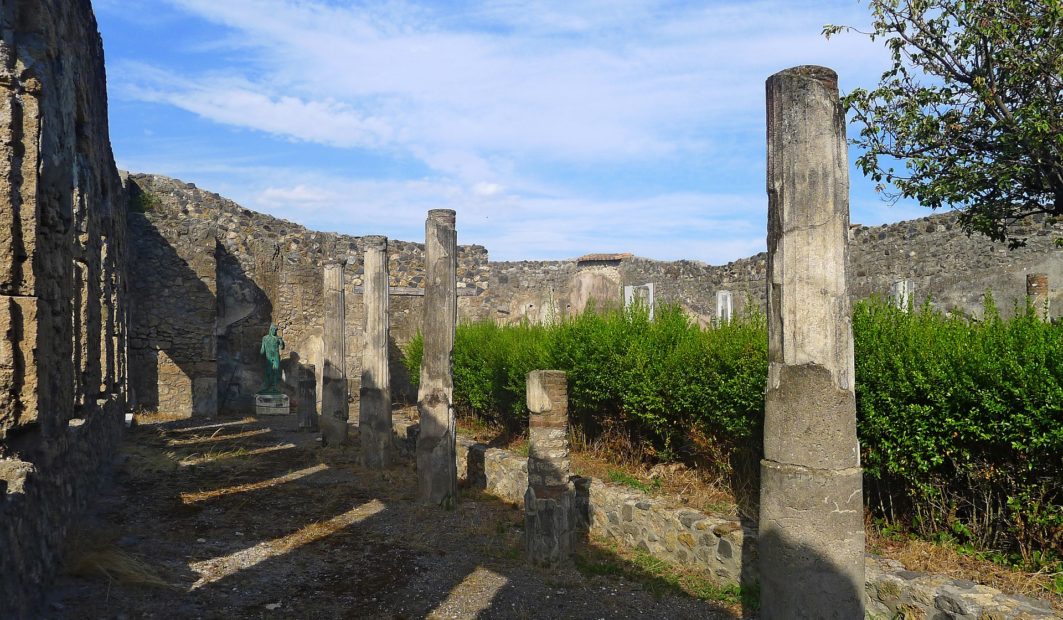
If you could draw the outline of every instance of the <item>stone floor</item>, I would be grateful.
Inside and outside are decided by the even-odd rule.
[[[409,459],[389,471],[373,472],[359,468],[357,448],[321,449],[314,435],[294,431],[294,417],[179,422],[136,428],[128,433],[112,482],[71,539],[67,573],[58,580],[41,615],[48,618],[639,618],[737,618],[742,610],[667,593],[654,595],[645,584],[614,576],[588,575],[571,568],[550,571],[528,567],[523,560],[523,511],[476,490],[465,488],[459,508],[448,512],[413,502],[416,479]]]

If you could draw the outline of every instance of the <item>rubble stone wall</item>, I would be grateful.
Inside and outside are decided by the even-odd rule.
[[[577,512],[582,515],[584,529],[592,536],[613,540],[625,547],[638,550],[671,563],[707,571],[722,585],[756,584],[757,526],[750,520],[709,514],[689,508],[674,508],[641,492],[595,479],[574,476]],[[993,588],[940,575],[910,571],[897,561],[865,554],[865,602],[869,618],[953,618],[959,620],[1025,620],[1058,618],[1048,602],[1023,596],[1005,594]],[[470,486],[484,490],[508,502],[521,504],[528,484],[528,457],[458,437],[456,462],[459,478],[465,478]],[[409,454],[413,454],[418,430],[417,422],[397,415],[393,424],[399,445]]]
[[[145,196],[146,212],[131,215],[134,253],[133,277],[145,285],[134,290],[139,311],[132,325],[131,355],[140,361],[132,377],[138,407],[184,415],[210,416],[217,411],[250,411],[253,395],[261,386],[265,363],[258,348],[271,323],[277,324],[286,346],[282,354],[282,373],[295,399],[299,367],[314,366],[320,384],[323,353],[324,263],[329,260],[345,261],[347,372],[351,394],[358,395],[364,320],[362,296],[364,240],[360,237],[312,231],[293,223],[250,211],[218,195],[163,176],[130,175],[130,185]],[[423,316],[424,244],[389,240],[391,367],[395,400],[413,400],[409,380],[401,363],[400,349],[417,334]],[[462,246],[459,250],[459,312],[465,321],[482,317],[488,276],[487,252],[482,246]]]
[[[968,236],[960,229],[956,213],[942,213],[899,223],[870,227],[857,225],[850,228],[850,294],[854,301],[874,295],[886,296],[895,282],[909,279],[914,285],[914,304],[919,305],[928,299],[942,311],[958,312],[976,318],[982,315],[984,294],[990,290],[1001,313],[1009,316],[1016,304],[1025,304],[1025,276],[1030,273],[1046,273],[1049,279],[1051,312],[1054,319],[1063,316],[1063,250],[1055,245],[1055,240],[1063,237],[1063,221],[1038,216],[1016,228],[1027,240],[1027,246],[1012,250],[981,235]],[[689,315],[704,326],[716,319],[716,291],[731,290],[736,314],[742,313],[750,302],[763,310],[766,302],[766,252],[754,256],[718,266],[687,260],[668,262],[635,257],[625,258],[619,263],[620,286],[654,283],[656,302],[678,303]],[[571,298],[574,275],[585,269],[575,260],[490,263],[488,292],[492,312],[499,321],[540,320],[548,313],[538,309],[553,301],[559,314],[565,314],[564,300]]]
[[[363,312],[361,295],[363,238],[311,231],[299,225],[251,211],[206,190],[158,175],[131,175],[130,189],[148,196],[146,212],[131,214],[134,294],[140,309],[132,326],[133,387],[137,406],[185,415],[212,415],[217,411],[248,411],[265,367],[258,347],[271,322],[279,326],[286,343],[283,368],[291,397],[295,399],[299,368],[315,367],[320,386],[323,322],[323,265],[326,260],[345,260],[347,364],[351,395],[359,393]],[[458,266],[459,320],[491,319],[500,323],[549,322],[595,307],[620,304],[624,286],[654,283],[655,301],[677,303],[702,326],[716,319],[716,292],[730,290],[736,315],[750,304],[765,307],[765,253],[716,267],[695,261],[664,262],[619,254],[612,260],[490,262],[483,246],[461,246]],[[1053,317],[1063,313],[1063,253],[1053,242],[1063,235],[1063,223],[1042,217],[1025,224],[1028,247],[1012,250],[960,231],[955,214],[943,214],[879,227],[851,226],[850,291],[854,299],[887,294],[897,280],[911,280],[917,305],[929,298],[941,309],[980,317],[984,292],[990,289],[1004,315],[1025,298],[1025,274],[1048,273]],[[391,363],[395,401],[411,402],[415,395],[401,362],[401,349],[418,331],[423,315],[424,244],[391,240],[389,244]]]
[[[59,562],[60,548],[77,514],[94,491],[101,469],[108,463],[121,431],[126,404],[127,351],[126,198],[109,146],[103,52],[89,0],[7,0],[0,5],[0,319],[0,591],[0,617],[28,617]]]

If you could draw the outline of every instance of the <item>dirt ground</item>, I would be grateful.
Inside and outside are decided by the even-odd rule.
[[[48,618],[524,618],[735,618],[743,615],[739,606],[705,601],[650,587],[647,581],[574,569],[545,570],[528,566],[523,559],[523,511],[474,489],[464,489],[459,507],[451,512],[414,502],[416,483],[411,458],[384,472],[367,471],[358,466],[357,432],[352,430],[352,448],[322,450],[315,434],[297,432],[293,416],[145,424],[128,432],[111,480],[71,539],[66,573],[58,579],[42,612]]]

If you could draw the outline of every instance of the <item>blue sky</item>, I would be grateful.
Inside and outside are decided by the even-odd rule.
[[[494,260],[569,258],[591,252],[628,252],[661,260],[692,259],[719,264],[764,250],[766,226],[764,80],[774,72],[797,64],[822,64],[838,71],[842,90],[873,85],[889,60],[881,45],[854,34],[825,39],[819,33],[826,22],[868,26],[867,4],[859,0],[690,2],[635,0],[428,2],[363,2],[332,0],[94,0],[107,58],[112,146],[120,168],[177,177],[232,198],[245,206],[321,230],[420,241],[428,208],[457,209],[459,242],[485,244]],[[889,206],[878,198],[871,182],[851,171],[851,220],[870,225],[923,216],[931,212],[911,203]]]

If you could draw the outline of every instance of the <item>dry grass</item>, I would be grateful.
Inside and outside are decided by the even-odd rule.
[[[611,459],[598,452],[593,453],[574,451],[572,455],[572,465],[574,472],[580,475],[631,486],[663,501],[669,505],[688,507],[723,516],[736,516],[737,508],[733,495],[724,482],[712,479],[695,469],[688,468],[679,463],[651,466],[640,463],[621,462],[617,459]],[[628,478],[636,480],[638,484],[627,482]]]
[[[165,429],[168,433],[174,434],[177,433],[207,431],[228,427],[254,424],[259,421],[253,417],[246,417],[238,420],[201,425],[184,427],[173,427]]]
[[[69,546],[65,560],[64,572],[70,575],[85,577],[102,577],[113,583],[159,587],[173,587],[143,560],[122,550],[96,532],[79,531],[70,536],[68,542]]]
[[[295,444],[289,443],[251,449],[244,447],[239,447],[223,450],[212,450],[202,453],[195,453],[184,458],[179,461],[179,465],[184,466],[198,465],[220,461],[226,461],[240,458],[296,448]]]
[[[218,434],[226,429],[218,428],[211,435],[203,437],[199,436],[195,436],[185,439],[171,439],[167,440],[167,444],[171,446],[178,446],[203,444],[234,440],[252,437],[270,433],[272,429],[266,428],[245,431],[232,434]]]
[[[154,479],[172,473],[178,469],[178,456],[173,452],[162,452],[157,447],[144,443],[135,443],[127,442],[123,445],[122,453],[129,459],[123,470],[133,478],[144,479]]]
[[[1000,565],[991,561],[965,554],[953,546],[896,535],[885,536],[875,526],[868,526],[865,530],[867,548],[877,554],[901,562],[909,570],[947,575],[954,578],[965,579],[995,588],[1007,593],[1035,597],[1049,601],[1056,611],[1063,612],[1063,596],[1053,591],[1052,580],[1057,575],[1043,572],[1030,573]]]
[[[254,491],[286,483],[328,469],[328,465],[320,464],[315,466],[298,471],[290,472],[286,475],[262,481],[231,486],[212,490],[189,493],[181,493],[181,499],[183,504],[190,504],[228,495]]]
[[[141,426],[150,425],[156,425],[171,422],[188,420],[191,417],[187,415],[165,412],[143,411],[134,412],[134,423]]]

